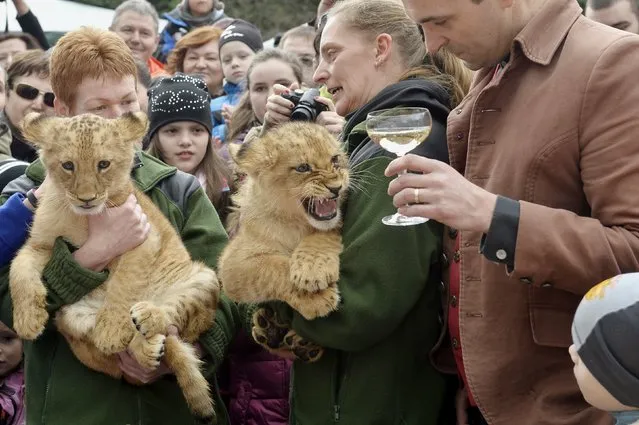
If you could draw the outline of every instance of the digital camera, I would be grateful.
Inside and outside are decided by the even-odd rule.
[[[315,98],[321,95],[318,89],[313,88],[305,91],[299,89],[287,94],[283,94],[281,96],[295,104],[290,117],[291,121],[305,121],[314,122],[320,113],[327,110],[327,106],[316,101]]]

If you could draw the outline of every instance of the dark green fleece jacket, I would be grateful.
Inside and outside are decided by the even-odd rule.
[[[170,425],[195,423],[174,377],[169,375],[152,384],[138,387],[88,369],[75,358],[65,340],[50,323],[43,335],[33,342],[26,342],[24,347],[25,365],[27,424],[64,425],[74,424],[91,425]],[[178,171],[143,153],[138,153],[132,175],[138,187],[148,195],[179,232],[184,243],[193,258],[215,268],[219,255],[227,242],[227,236],[212,205],[194,177]],[[58,238],[51,258],[42,275],[49,294],[49,310],[52,316],[61,306],[73,303],[107,280],[108,271],[98,273],[82,268],[72,258],[73,247]],[[214,327],[201,336],[200,342],[206,352],[205,372],[215,396],[219,424],[225,424],[229,421],[217,390],[214,371],[223,360],[229,344],[241,324],[237,306],[223,296],[219,303]],[[39,159],[27,169],[26,175],[8,185],[0,198],[0,205],[14,192],[24,192],[44,181],[45,171]],[[0,320],[12,327],[12,306],[8,286],[8,266],[0,271]]]
[[[343,301],[337,311],[324,318],[309,321],[294,312],[292,326],[301,335],[326,348],[323,358],[314,363],[294,362],[293,371],[291,424],[296,425],[434,425],[438,423],[444,395],[444,378],[429,363],[429,353],[436,342],[442,325],[440,321],[441,243],[443,226],[435,222],[410,227],[392,227],[381,224],[382,217],[397,212],[387,191],[390,180],[384,176],[384,170],[394,157],[368,139],[365,126],[366,114],[371,111],[406,106],[420,106],[429,108],[434,119],[431,135],[418,153],[446,161],[447,157],[445,127],[447,112],[447,93],[437,85],[418,79],[398,83],[385,89],[366,105],[349,117],[343,136],[349,155],[354,184],[349,192],[344,212],[343,237],[339,286]]]

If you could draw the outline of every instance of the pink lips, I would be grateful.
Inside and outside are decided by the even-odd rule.
[[[177,156],[181,159],[187,160],[193,157],[194,153],[189,151],[178,152]]]

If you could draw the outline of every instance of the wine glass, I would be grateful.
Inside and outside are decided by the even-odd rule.
[[[372,112],[367,115],[366,124],[367,132],[371,140],[384,149],[401,157],[417,147],[427,138],[431,131],[432,119],[428,109],[416,107],[401,107],[392,109],[382,110]],[[421,224],[427,222],[429,218],[417,217],[408,217],[398,213],[385,217],[381,220],[385,225],[400,226],[407,226]],[[407,174],[405,170],[400,174]]]

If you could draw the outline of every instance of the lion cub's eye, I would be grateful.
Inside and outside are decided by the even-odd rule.
[[[67,162],[62,163],[62,168],[68,171],[72,171],[74,170],[74,166],[73,162],[69,161],[65,161]]]
[[[103,161],[99,161],[98,165],[98,169],[101,170],[103,170],[109,167],[110,166],[110,162],[105,160],[101,160]]]
[[[336,167],[340,165],[340,156],[338,155],[334,155],[331,159],[331,163]]]
[[[304,173],[311,172],[312,170],[311,166],[307,163],[302,163],[304,164],[298,165],[294,170],[300,173]]]

